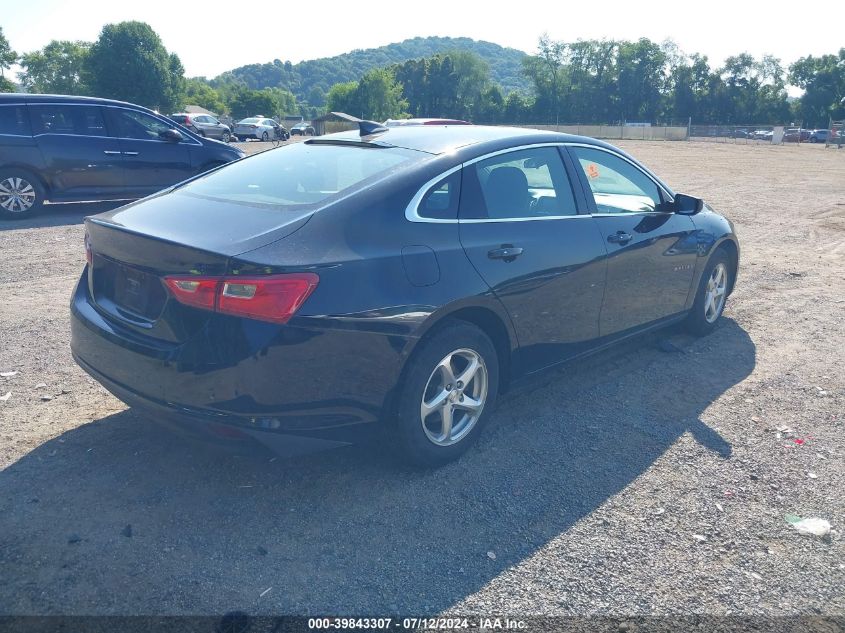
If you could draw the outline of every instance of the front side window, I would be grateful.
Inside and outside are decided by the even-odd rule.
[[[464,169],[460,215],[462,219],[483,219],[502,220],[577,215],[577,209],[571,187],[558,150],[552,146],[513,151],[471,164]]]
[[[61,105],[61,104],[29,105],[32,120],[33,134],[62,134],[82,136],[108,136],[100,106]]]
[[[30,136],[31,132],[30,123],[27,115],[26,106],[22,105],[8,105],[4,106],[0,106],[0,134],[23,136]]]
[[[304,210],[314,208],[369,185],[412,163],[430,156],[424,153],[400,148],[367,148],[340,145],[297,143],[236,162],[176,189],[175,194],[188,195],[279,210]]]
[[[118,135],[122,138],[146,140],[161,140],[161,133],[173,128],[172,127],[154,117],[148,115],[142,112],[116,108],[112,108],[111,111],[117,126]]]
[[[607,214],[649,212],[660,210],[661,194],[655,182],[639,169],[624,159],[608,152],[582,147],[573,147],[572,151],[578,159],[578,163],[583,170],[593,195],[598,213]]]

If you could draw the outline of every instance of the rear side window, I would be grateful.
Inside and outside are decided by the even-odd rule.
[[[457,219],[460,196],[461,170],[457,170],[456,172],[444,178],[429,189],[421,200],[417,208],[417,212],[420,217],[435,219]]]
[[[145,140],[161,140],[160,134],[172,128],[164,122],[156,118],[139,111],[117,108],[110,108],[112,119],[116,124],[119,135],[122,138]]]
[[[176,193],[251,205],[274,208],[279,210],[316,208],[369,185],[412,163],[429,156],[421,152],[399,148],[369,148],[339,145],[298,143],[255,155],[246,160],[239,161],[191,182],[177,190]]]
[[[62,134],[82,136],[108,136],[101,108],[96,106],[51,104],[47,105],[29,105],[34,134]]]
[[[26,110],[26,106],[22,105],[5,105],[0,107],[0,134],[27,136],[31,136],[31,130],[29,121]]]
[[[571,186],[558,150],[553,147],[538,147],[506,153],[464,167],[460,213],[462,219],[481,219],[502,220],[566,216],[578,214]]]

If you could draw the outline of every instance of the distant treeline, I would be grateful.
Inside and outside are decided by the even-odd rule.
[[[728,58],[721,67],[713,68],[705,55],[683,53],[674,42],[596,40],[562,42],[541,36],[535,56],[468,38],[417,38],[375,49],[358,50],[340,56],[294,64],[279,61],[245,66],[211,79],[186,77],[178,55],[168,52],[153,29],[141,21],[105,25],[96,43],[53,41],[43,49],[19,55],[11,49],[0,27],[0,74],[17,62],[22,69],[17,78],[27,91],[91,95],[121,99],[172,113],[190,103],[233,116],[299,114],[309,119],[328,111],[340,111],[375,120],[413,116],[462,118],[481,123],[617,123],[621,122],[684,123],[690,118],[697,124],[801,123],[806,127],[824,127],[830,118],[845,119],[845,47],[836,54],[803,57],[785,69],[780,60],[767,54],[758,60],[745,52]],[[789,99],[785,88],[788,83],[805,90],[800,99]],[[13,91],[17,86],[4,76],[0,77],[0,90]]]

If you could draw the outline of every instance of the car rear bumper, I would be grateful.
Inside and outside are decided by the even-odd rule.
[[[125,403],[158,412],[164,417],[232,426],[241,428],[349,441],[381,418],[402,365],[395,346],[384,335],[344,330],[278,326],[215,314],[201,331],[180,344],[149,340],[102,313],[91,301],[84,275],[71,301],[71,348],[74,359],[89,374]]]

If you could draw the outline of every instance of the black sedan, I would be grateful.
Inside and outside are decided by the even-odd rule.
[[[681,321],[697,335],[714,329],[736,280],[740,250],[731,224],[697,198],[676,193],[626,153],[598,140],[533,130],[478,126],[385,128],[363,121],[360,132],[344,132],[268,151],[221,168],[143,200],[86,220],[87,265],[72,298],[72,352],[80,365],[124,402],[157,411],[160,415],[224,429],[353,440],[367,429],[391,436],[411,461],[431,466],[456,458],[477,438],[500,393],[520,379],[650,329]]]

